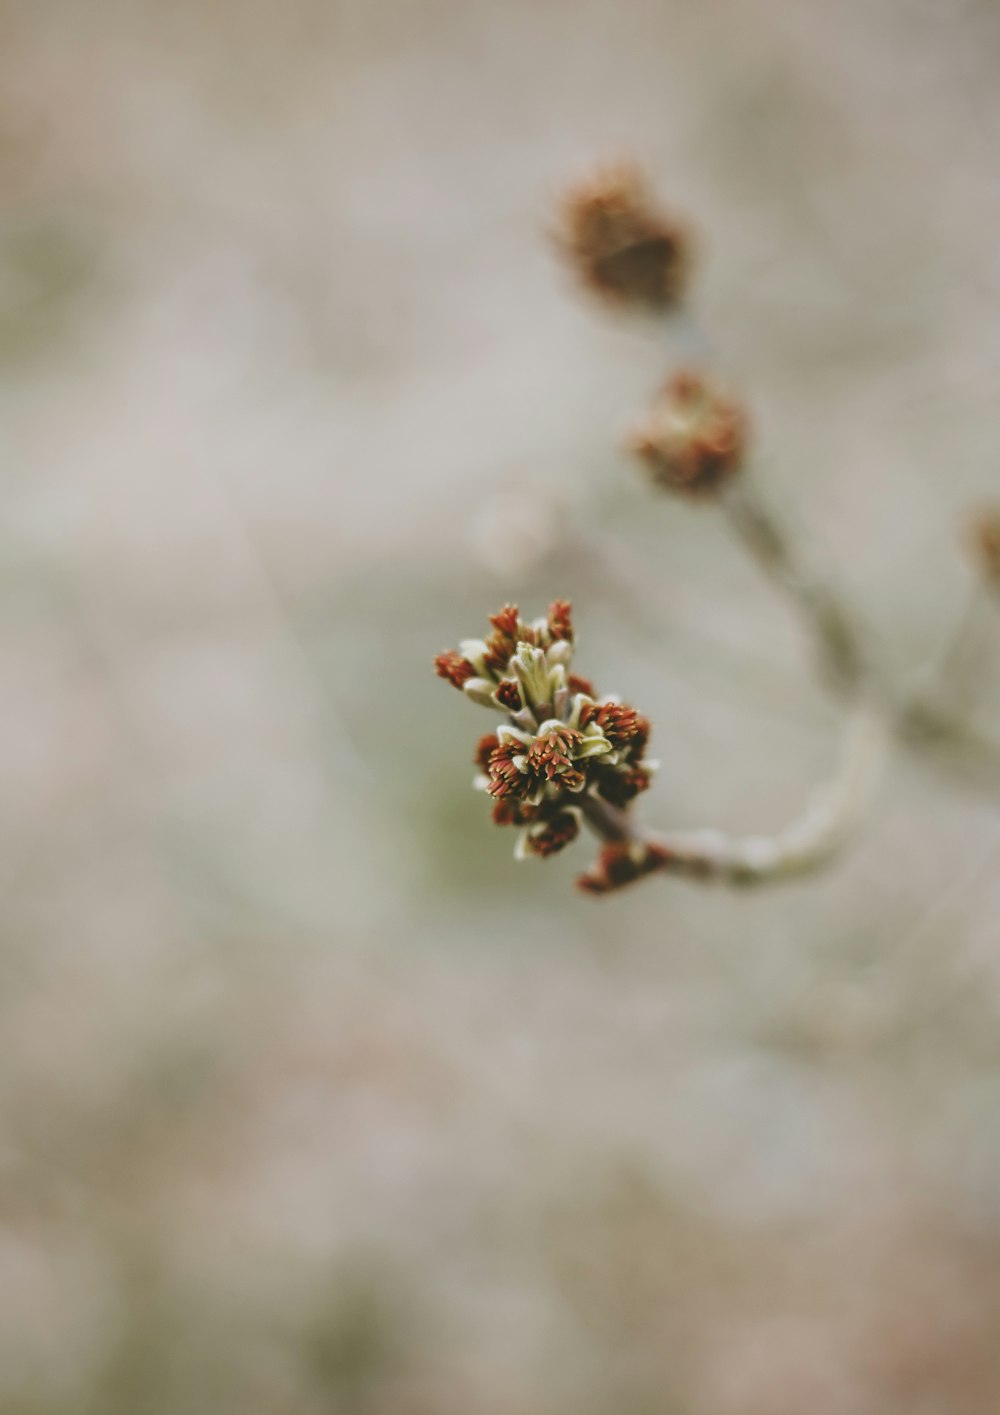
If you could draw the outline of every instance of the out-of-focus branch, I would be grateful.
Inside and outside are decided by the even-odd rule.
[[[947,755],[958,753],[965,764],[1000,764],[1000,739],[989,737],[969,721],[966,705],[989,611],[987,587],[974,585],[948,639],[934,659],[921,670],[911,688],[901,690],[886,679],[837,589],[808,566],[793,539],[761,497],[746,475],[727,487],[720,500],[733,528],[766,575],[788,596],[812,634],[826,681],[842,695],[863,693],[882,702],[886,721],[894,735],[912,747]]]
[[[967,720],[958,690],[975,665],[982,603],[1000,585],[1000,514],[983,512],[973,525],[971,543],[978,564],[982,591],[964,615],[940,660],[918,679],[918,689],[902,690],[892,681],[834,583],[816,570],[790,527],[770,506],[753,479],[749,453],[749,421],[742,405],[700,373],[682,369],[669,376],[631,439],[631,448],[640,458],[654,487],[693,502],[716,502],[734,534],[769,581],[783,594],[812,638],[823,683],[844,700],[862,696],[879,700],[896,736],[914,746],[947,754],[959,748],[965,759],[1000,757],[1000,744],[993,746]]]
[[[943,742],[956,742],[967,746],[974,744],[1000,755],[1000,740],[989,743],[969,720],[968,708],[976,686],[976,671],[982,653],[989,652],[988,643],[996,626],[991,621],[988,587],[979,581],[972,581],[953,629],[935,656],[921,669],[898,709],[897,724],[901,734],[910,741],[932,745]]]
[[[966,595],[961,611],[948,637],[933,657],[921,668],[899,709],[898,724],[903,734],[914,741],[954,736],[957,727],[956,710],[960,705],[967,685],[968,657],[971,648],[981,595],[980,587],[973,583]]]
[[[721,498],[722,507],[734,531],[766,575],[792,602],[814,637],[821,667],[829,684],[842,691],[856,690],[868,672],[860,635],[847,608],[833,586],[814,571],[798,553],[788,532],[762,498],[747,476],[743,475],[727,487]]]
[[[631,449],[640,458],[654,487],[694,502],[714,502],[722,508],[734,533],[766,576],[790,600],[815,641],[825,680],[841,692],[856,690],[868,673],[860,635],[846,606],[830,584],[816,573],[799,552],[795,540],[753,485],[748,464],[749,421],[744,407],[702,374],[682,369],[667,379],[631,438]]]

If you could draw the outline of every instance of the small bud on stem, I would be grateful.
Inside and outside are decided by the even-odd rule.
[[[583,282],[600,295],[616,301],[660,309],[672,305],[683,296],[690,259],[690,240],[682,228],[656,208],[641,173],[632,165],[623,165],[598,172],[592,179],[570,190],[563,201],[557,242]]]
[[[747,437],[747,418],[742,405],[726,397],[700,374],[682,370],[667,380],[646,418],[637,428],[631,440],[631,448],[644,463],[654,486],[693,496],[709,497],[739,471],[744,459]]]

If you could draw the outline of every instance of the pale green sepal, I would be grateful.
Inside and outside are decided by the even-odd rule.
[[[499,708],[494,699],[494,684],[488,680],[476,677],[468,679],[463,685],[462,690],[470,699],[480,705],[492,708]]]
[[[465,659],[473,665],[479,675],[484,676],[486,672],[484,661],[487,650],[487,644],[482,639],[468,639],[460,641],[459,651]]]
[[[549,683],[549,676],[544,651],[527,644],[521,644],[510,661],[510,665],[519,681],[527,702],[535,706],[552,701]]]

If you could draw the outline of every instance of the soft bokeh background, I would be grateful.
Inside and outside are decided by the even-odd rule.
[[[820,880],[741,898],[661,880],[597,904],[571,888],[588,855],[519,867],[470,786],[469,754],[485,717],[431,675],[428,661],[512,598],[534,614],[557,592],[576,601],[581,667],[652,714],[662,775],[644,810],[657,824],[768,828],[789,818],[834,757],[839,717],[815,684],[799,628],[707,511],[650,500],[616,446],[672,357],[662,329],[590,306],[555,262],[547,236],[554,194],[600,159],[634,153],[702,235],[695,303],[724,371],[754,404],[766,489],[840,579],[893,668],[909,673],[945,634],[967,586],[956,530],[969,502],[1000,491],[1000,10],[983,0],[8,0],[0,12],[0,467],[3,950],[0,956],[0,1408],[15,1415],[991,1415],[1000,1407],[1000,823],[996,782],[899,752],[861,847]],[[997,673],[972,706],[986,730],[1000,719]]]

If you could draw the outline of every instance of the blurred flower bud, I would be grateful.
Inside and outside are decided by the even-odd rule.
[[[974,519],[970,528],[970,537],[971,547],[978,569],[1000,591],[1000,506],[982,509]]]
[[[649,412],[630,440],[631,449],[641,458],[656,486],[692,495],[712,495],[738,471],[744,459],[747,439],[747,418],[742,405],[725,397],[700,374],[684,371],[673,375],[665,384]]]
[[[567,259],[585,284],[601,295],[625,302],[660,308],[676,303],[683,296],[689,264],[689,239],[683,229],[656,208],[641,172],[632,165],[622,165],[601,170],[590,180],[571,189],[563,199],[557,240]]]

